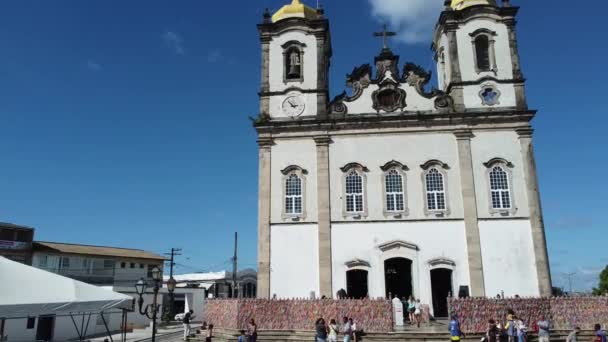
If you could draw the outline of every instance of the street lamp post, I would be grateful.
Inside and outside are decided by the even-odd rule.
[[[174,293],[176,286],[177,283],[175,279],[171,276],[169,280],[167,282],[167,289],[169,293],[170,301],[169,314],[170,320],[173,320],[174,316]]]
[[[160,306],[157,301],[158,293],[162,284],[162,273],[158,267],[156,267],[151,271],[154,284],[153,290],[154,296],[152,305],[149,304],[142,310],[144,300],[142,295],[146,292],[147,285],[146,281],[142,278],[135,284],[136,292],[139,297],[138,301],[139,313],[147,317],[152,320],[152,336],[151,341],[155,342],[157,314],[159,310]]]

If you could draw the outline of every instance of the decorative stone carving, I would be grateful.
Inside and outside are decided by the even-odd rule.
[[[351,162],[353,163],[349,163],[339,169],[343,172],[347,172],[351,170],[352,169],[358,169],[364,172],[369,172],[369,169],[366,167],[360,164],[361,163]]]
[[[386,172],[387,171],[393,168],[397,168],[402,170],[405,171],[409,171],[409,168],[405,165],[395,160],[393,160],[380,167],[382,171]]]
[[[299,166],[295,165],[291,165],[285,168],[286,169],[281,170],[281,172],[283,175],[287,175],[292,172],[294,171],[298,171],[305,175],[309,174],[308,173],[308,171],[304,169]]]
[[[351,102],[357,100],[362,95],[364,90],[372,83],[371,77],[372,73],[372,68],[370,64],[365,64],[358,67],[355,67],[351,73],[346,76],[346,86],[352,89],[352,95],[349,97],[346,91],[335,97],[333,101],[330,104],[330,108],[331,112],[339,114],[347,114],[347,108],[344,102]]]
[[[420,166],[422,169],[426,171],[427,170],[434,166],[438,166],[442,168],[447,170],[450,169],[448,164],[445,163],[435,159],[431,160],[430,160]]]
[[[493,158],[487,162],[483,163],[483,165],[487,168],[489,168],[496,164],[503,164],[508,167],[511,168],[515,167],[514,166],[514,164],[510,162],[505,159],[501,158]]]
[[[405,82],[416,89],[419,94],[427,98],[431,98],[440,94],[441,93],[438,89],[433,89],[429,92],[426,92],[424,89],[431,79],[432,75],[432,71],[426,71],[421,67],[413,63],[405,63],[402,79],[404,83]]]
[[[490,106],[494,106],[500,104],[499,100],[501,95],[500,91],[492,84],[486,84],[481,87],[481,88],[479,95],[482,101],[482,104],[485,105]]]
[[[346,85],[353,90],[352,96],[348,97],[348,101],[353,101],[359,98],[362,94],[364,89],[368,87],[371,83],[371,79],[372,69],[370,64],[365,64],[358,67],[354,68],[351,74],[347,75],[347,80]]]

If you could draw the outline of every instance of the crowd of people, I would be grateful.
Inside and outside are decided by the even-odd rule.
[[[515,313],[513,310],[509,310],[507,315],[503,324],[492,319],[488,321],[487,329],[485,335],[482,339],[482,342],[528,342],[530,329]],[[539,320],[533,324],[531,331],[537,332],[538,338],[538,342],[550,342],[551,332],[551,322],[542,315]],[[448,329],[450,333],[451,341],[456,342],[460,341],[465,336],[461,328],[458,315],[454,314],[451,319]],[[608,342],[606,332],[602,329],[600,324],[595,324],[594,329],[595,335],[592,342]],[[578,337],[581,331],[580,327],[575,327],[568,335],[566,342],[578,342]]]
[[[357,328],[357,325],[352,318],[343,317],[341,325],[337,323],[336,319],[331,319],[328,325],[323,317],[320,317],[315,323],[315,342],[337,342],[338,340],[346,342],[357,342],[359,339],[362,332]]]

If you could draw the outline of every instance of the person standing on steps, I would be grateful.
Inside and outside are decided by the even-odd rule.
[[[252,318],[251,318],[248,324],[248,329],[249,342],[256,342],[257,340],[257,326],[254,319]]]
[[[343,317],[343,324],[341,330],[341,332],[344,338],[343,341],[346,342],[351,342],[352,340],[352,328],[349,322],[349,321],[348,317]]]
[[[573,331],[569,334],[566,340],[566,342],[577,342],[578,336],[581,330],[580,327],[575,327]]]
[[[327,342],[327,328],[325,320],[321,317],[315,322],[315,328],[316,332],[315,339],[316,342]]]
[[[594,342],[607,342],[607,339],[606,332],[601,329],[601,325],[599,324],[595,324],[594,328],[595,332],[595,335]]]
[[[452,342],[459,342],[464,335],[461,330],[457,315],[453,314],[451,320],[449,324],[449,330]]]
[[[331,319],[330,322],[328,329],[329,328],[328,342],[337,342],[338,335],[339,329],[335,319]]]
[[[422,317],[422,305],[420,301],[420,299],[417,299],[415,303],[414,311],[414,315],[416,323],[418,328],[420,328],[420,325]]]
[[[538,341],[541,342],[550,342],[550,322],[544,317],[546,316],[541,316],[541,319],[537,322],[538,332]]]
[[[184,330],[184,334],[183,338],[186,342],[191,333],[191,328],[190,324],[191,320],[194,316],[193,315],[193,310],[189,310],[184,316],[182,320]]]

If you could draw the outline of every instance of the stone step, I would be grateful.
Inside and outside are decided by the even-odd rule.
[[[360,337],[359,341],[366,342],[394,342],[398,341],[413,342],[442,342],[449,341],[450,337],[448,333],[438,332],[426,332],[422,331],[416,332],[409,331],[407,332],[377,333],[370,333]],[[258,337],[258,341],[263,342],[314,342],[314,332],[310,331],[260,331]],[[214,331],[214,336],[213,341],[218,342],[237,342],[238,338],[238,331],[234,330],[229,330],[219,329]],[[482,336],[481,334],[475,334],[473,335],[468,335],[461,341],[466,342],[479,342]],[[563,341],[567,338],[567,332],[562,331],[552,334],[552,340]],[[584,331],[579,336],[579,340],[591,340],[594,335],[592,331]],[[190,341],[205,341],[205,337],[198,334],[196,338],[191,338]],[[533,342],[537,340],[536,336],[530,335],[528,341]]]

